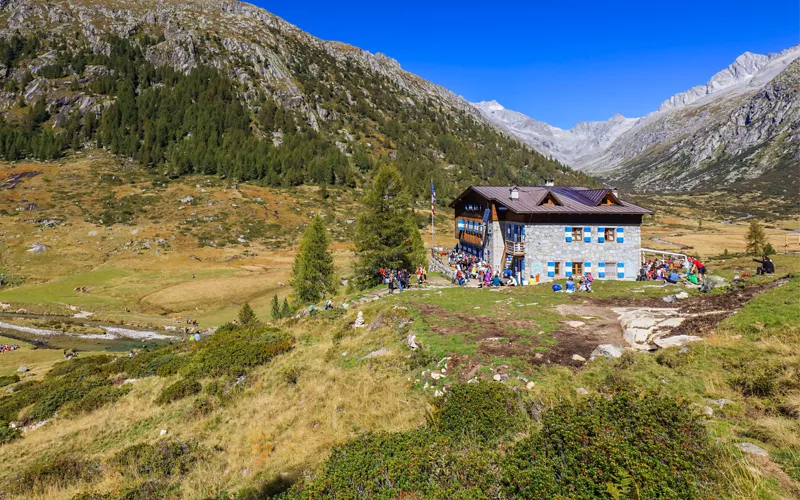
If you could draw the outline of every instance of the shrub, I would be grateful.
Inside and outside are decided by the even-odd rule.
[[[281,373],[283,380],[289,385],[296,385],[299,379],[301,373],[301,369],[296,366],[290,366],[283,369]]]
[[[131,386],[116,387],[110,386],[99,386],[89,392],[81,399],[69,405],[68,410],[72,414],[83,413],[89,413],[107,404],[115,402],[131,391]]]
[[[605,497],[608,491],[619,491],[631,486],[639,498],[697,498],[709,486],[715,453],[705,428],[693,415],[688,406],[673,399],[657,395],[639,396],[628,391],[607,399],[601,398],[590,399],[578,404],[567,403],[556,407],[544,414],[542,430],[516,444],[504,461],[504,481],[506,495],[528,498],[568,497],[572,499],[587,499]]]
[[[468,450],[449,438],[422,430],[403,433],[365,435],[347,444],[334,448],[318,477],[307,485],[294,487],[288,494],[288,498],[374,498],[389,499],[409,497],[414,498],[484,498],[497,495],[500,476],[497,453],[493,451]]]
[[[753,359],[733,365],[736,374],[731,378],[731,385],[738,390],[745,396],[770,397],[776,394],[780,377],[784,369],[784,363],[777,361],[758,359]]]
[[[62,361],[54,365],[52,369],[44,377],[50,379],[70,375],[72,379],[79,378],[102,375],[104,372],[101,366],[111,362],[114,358],[110,356],[88,356]]]
[[[190,471],[197,461],[207,455],[206,451],[193,441],[188,442],[172,440],[162,440],[153,444],[147,443],[140,443],[124,449],[118,453],[112,458],[111,463],[120,473],[127,477],[151,479],[167,479],[183,475]]]
[[[464,438],[482,443],[492,442],[521,429],[526,419],[519,395],[504,385],[485,381],[474,384],[455,384],[441,401],[436,404],[431,420],[431,426],[442,433],[458,439]]]
[[[4,376],[0,376],[0,387],[3,387],[19,382],[20,379],[18,375],[14,374],[15,375]]]
[[[255,328],[241,328],[226,325],[221,327],[208,339],[196,345],[196,349],[191,365],[182,371],[186,376],[209,377],[226,376],[237,377],[243,375],[251,368],[268,362],[276,355],[287,352],[294,347],[294,339],[290,335],[276,328],[265,326],[259,326]]]
[[[11,428],[8,422],[4,421],[0,421],[0,444],[6,444],[11,442],[19,438],[21,434],[19,430],[14,428]]]
[[[74,453],[62,453],[54,456],[42,458],[36,461],[18,475],[12,483],[12,489],[20,493],[39,492],[49,487],[65,487],[80,482],[89,482],[102,474],[98,461],[86,459]]]
[[[155,401],[155,404],[162,405],[199,393],[202,389],[201,384],[195,380],[191,379],[182,379],[164,388]]]
[[[412,352],[412,353],[408,358],[407,364],[409,369],[413,371],[432,365],[437,361],[437,357],[427,349],[419,348]]]
[[[657,363],[663,366],[675,369],[688,364],[689,360],[689,356],[688,352],[682,352],[681,348],[675,347],[659,350],[655,357]]]

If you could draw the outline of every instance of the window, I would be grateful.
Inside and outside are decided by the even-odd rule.
[[[554,265],[554,272],[555,276],[560,276],[561,274],[561,262],[555,262]]]
[[[583,242],[583,227],[574,227],[572,228],[573,234],[573,242]]]
[[[604,241],[607,242],[614,242],[615,240],[615,228],[605,228],[604,231]]]
[[[572,273],[573,277],[583,276],[583,263],[581,262],[573,262],[572,265]]]

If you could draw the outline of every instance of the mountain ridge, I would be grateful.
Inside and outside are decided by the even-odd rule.
[[[696,188],[708,183],[725,186],[747,179],[752,179],[786,163],[800,164],[800,115],[797,111],[800,105],[776,106],[776,91],[766,91],[772,82],[787,73],[797,85],[796,72],[791,69],[800,64],[800,44],[777,53],[762,55],[748,52],[739,56],[731,65],[713,75],[708,82],[672,96],[664,101],[658,109],[640,118],[625,118],[618,114],[603,122],[582,122],[565,131],[512,110],[507,110],[495,101],[472,103],[483,115],[538,150],[580,170],[617,182],[624,181],[638,189],[647,189],[652,179],[664,177],[657,171],[674,172],[677,166],[690,172],[704,174],[686,179],[685,188]],[[770,116],[759,114],[758,125],[740,109],[748,106],[761,110],[772,106],[780,113]],[[790,84],[779,87],[777,94],[794,98]],[[723,164],[723,168],[715,174],[713,166]],[[747,132],[757,126],[761,127],[759,132]],[[753,98],[765,101],[760,104],[752,103]],[[642,175],[645,171],[652,171],[650,175]]]

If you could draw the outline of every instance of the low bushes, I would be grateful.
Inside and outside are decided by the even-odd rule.
[[[369,434],[334,449],[317,476],[304,484],[295,484],[285,498],[387,498],[568,498],[572,499],[615,498],[695,498],[720,493],[712,473],[716,452],[702,422],[695,418],[689,406],[669,397],[623,392],[574,403],[564,403],[546,411],[542,418],[542,428],[515,443],[512,436],[532,423],[520,408],[524,406],[513,391],[500,384],[454,384],[447,399],[439,403],[427,429],[393,434]]]
[[[461,498],[468,499],[489,497],[491,492],[497,492],[500,482],[500,471],[496,453],[488,450],[471,450],[442,435],[421,430],[403,433],[366,435],[333,450],[318,478],[305,486],[299,486],[289,492],[288,497],[308,499],[323,498],[361,498],[366,499],[425,498]]]
[[[620,393],[611,398],[596,398],[580,404],[562,404],[545,413],[542,430],[514,445],[504,465],[504,483],[506,493],[511,496],[544,498],[567,497],[574,499],[588,499],[606,496],[608,492],[628,489],[639,498],[695,498],[710,484],[714,453],[704,425],[694,418],[689,407],[672,399],[655,395],[638,396],[632,393]]]
[[[168,479],[184,475],[191,470],[199,459],[208,455],[207,451],[194,442],[188,442],[172,440],[163,440],[153,444],[147,443],[141,443],[126,448],[115,455],[111,461],[112,466],[126,477],[141,478],[148,480],[159,480]]]
[[[81,482],[89,482],[96,478],[102,473],[99,462],[87,459],[75,453],[62,453],[49,457],[39,459],[19,474],[10,485],[13,490],[18,493],[38,493],[49,487],[66,487]]]
[[[202,388],[201,384],[195,380],[187,379],[182,379],[166,387],[159,395],[155,401],[156,404],[163,405],[201,392]]]
[[[431,427],[446,435],[459,439],[474,440],[483,443],[493,442],[521,429],[527,419],[520,396],[502,384],[484,381],[473,384],[454,384],[441,402],[437,404],[430,423]]]
[[[5,421],[0,421],[0,444],[4,444],[9,443],[20,437],[20,433],[19,430],[10,427],[9,423]]]
[[[77,401],[72,403],[64,409],[70,414],[89,413],[103,406],[114,402],[130,392],[131,386],[116,387],[110,386],[101,386],[93,389],[87,393],[84,397]]]
[[[18,375],[14,374],[15,375],[4,376],[0,376],[0,387],[3,387],[19,382],[20,379]]]

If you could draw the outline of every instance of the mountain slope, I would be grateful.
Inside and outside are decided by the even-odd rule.
[[[4,1],[0,15],[4,67],[0,108],[6,120],[0,126],[0,154],[9,161],[25,157],[56,158],[76,149],[99,146],[171,176],[193,173],[215,174],[237,180],[260,180],[270,185],[327,184],[355,185],[367,181],[377,163],[396,162],[414,194],[423,197],[433,177],[443,199],[454,194],[465,184],[486,181],[536,184],[546,177],[557,177],[560,182],[591,183],[589,178],[575,173],[492,128],[468,103],[451,92],[402,70],[395,60],[344,44],[319,40],[262,9],[240,2],[225,0],[194,0],[189,2],[61,0]]]
[[[495,105],[473,104],[483,115],[522,139],[539,151],[584,171],[601,176],[612,182],[633,187],[641,191],[708,189],[737,184],[757,178],[775,169],[783,170],[800,164],[800,104],[796,90],[800,84],[797,67],[800,63],[800,45],[775,54],[765,55],[745,53],[726,69],[717,73],[705,84],[675,95],[664,101],[658,110],[638,119],[625,119],[618,115],[605,122],[589,122],[564,131]]]

